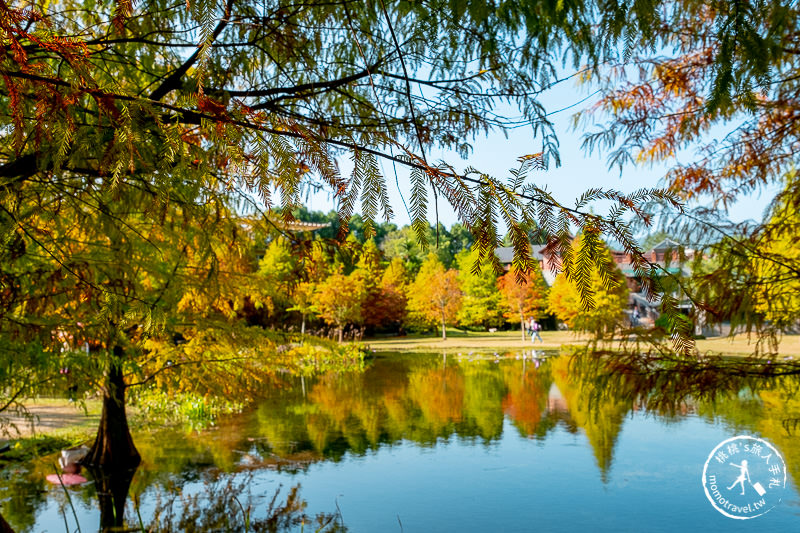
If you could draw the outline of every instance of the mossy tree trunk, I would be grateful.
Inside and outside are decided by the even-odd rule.
[[[121,362],[124,351],[120,346],[115,346],[114,351],[114,356],[110,362],[106,377],[106,382],[103,392],[103,404],[99,428],[93,445],[84,463],[106,470],[113,471],[126,470],[139,465],[140,456],[134,444],[130,432],[126,414],[126,386],[124,379]]]

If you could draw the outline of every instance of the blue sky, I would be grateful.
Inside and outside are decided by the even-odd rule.
[[[627,166],[620,175],[619,169],[609,170],[602,154],[587,155],[580,147],[582,132],[571,129],[574,112],[591,104],[594,98],[581,102],[587,96],[585,91],[570,80],[543,95],[542,102],[549,111],[569,108],[551,115],[560,141],[561,166],[530,175],[531,179],[539,186],[548,190],[560,201],[570,205],[589,187],[613,188],[626,193],[645,187],[658,187],[667,167]],[[530,126],[509,131],[508,139],[500,132],[473,141],[473,153],[465,160],[453,153],[433,152],[428,156],[430,161],[445,159],[458,170],[471,166],[496,177],[508,177],[508,170],[516,167],[518,156],[541,151],[541,141],[533,139]],[[409,217],[404,208],[400,190],[407,199],[409,189],[407,172],[398,165],[397,172],[400,189],[398,190],[392,163],[384,161],[382,165],[389,185],[391,204],[394,211],[393,222],[400,226],[409,224]],[[731,207],[729,215],[734,222],[750,219],[760,220],[764,209],[778,189],[772,189],[742,199]],[[326,211],[336,208],[330,193],[320,193],[309,199],[308,208]],[[443,199],[439,201],[439,220],[448,227],[457,220],[456,215]],[[435,220],[431,196],[430,221]],[[604,212],[603,205],[598,205],[595,210],[599,215]],[[690,152],[681,154],[682,158],[692,157]],[[342,163],[342,171],[347,172],[346,163]]]

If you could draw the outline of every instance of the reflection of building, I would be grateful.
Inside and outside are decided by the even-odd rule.
[[[548,391],[547,406],[548,413],[568,413],[568,409],[566,401],[555,383],[553,383]]]

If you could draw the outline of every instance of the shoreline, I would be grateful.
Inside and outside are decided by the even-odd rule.
[[[448,337],[445,341],[438,336],[430,335],[426,336],[418,335],[402,337],[368,338],[362,342],[377,352],[447,351],[470,349],[477,351],[499,349],[558,349],[566,345],[584,345],[591,341],[591,336],[568,331],[540,331],[543,342],[532,343],[528,340],[522,341],[520,331],[502,331],[493,333],[479,332],[468,333],[458,330],[448,330]],[[745,357],[753,355],[757,342],[757,338],[744,335],[739,335],[732,337],[719,337],[695,340],[700,354]],[[800,335],[784,335],[779,344],[778,357],[800,359]],[[612,342],[603,344],[611,349],[617,344]]]
[[[452,353],[461,351],[490,352],[496,350],[559,350],[566,345],[584,345],[590,341],[590,336],[567,331],[540,331],[543,341],[532,344],[530,340],[522,341],[520,331],[503,331],[492,333],[449,330],[447,341],[437,336],[418,336],[371,338],[361,341],[376,353],[384,354],[394,352],[427,352]],[[7,419],[4,428],[0,428],[0,445],[6,442],[36,441],[42,438],[53,437],[73,441],[82,437],[91,438],[99,423],[102,402],[96,399],[87,400],[83,403],[54,398],[25,399],[25,407],[33,418],[11,413],[0,413],[0,417]],[[697,340],[697,346],[701,353],[739,357],[751,356],[757,340],[742,335],[734,337],[722,337]],[[785,335],[781,340],[778,357],[782,359],[800,359],[800,335]],[[613,350],[613,344],[606,345]]]

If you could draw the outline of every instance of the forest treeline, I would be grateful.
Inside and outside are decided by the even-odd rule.
[[[603,335],[621,322],[627,302],[627,289],[621,273],[617,269],[609,284],[604,283],[596,271],[590,278],[597,305],[590,309],[581,306],[578,288],[562,274],[558,274],[551,288],[545,281],[541,266],[524,275],[496,262],[481,260],[473,248],[470,232],[461,224],[428,228],[430,245],[427,249],[420,245],[412,227],[386,223],[374,225],[374,235],[366,239],[361,216],[351,217],[349,236],[344,244],[333,245],[337,229],[337,214],[303,211],[296,215],[302,221],[330,224],[312,233],[256,236],[257,286],[242,312],[251,324],[333,336],[339,339],[384,333],[424,332],[439,329],[444,338],[448,325],[478,331],[521,326],[533,318],[549,329],[558,324]]]

